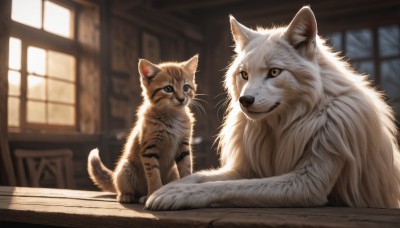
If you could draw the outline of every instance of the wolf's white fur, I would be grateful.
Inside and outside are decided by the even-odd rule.
[[[309,7],[303,7],[294,18],[290,25],[285,28],[262,29],[254,30],[247,28],[231,17],[231,27],[237,54],[227,73],[225,83],[231,100],[219,138],[222,166],[219,170],[202,171],[165,186],[154,193],[147,202],[146,207],[153,210],[159,210],[216,206],[261,207],[321,206],[327,203],[341,206],[393,208],[399,207],[400,191],[400,162],[392,111],[382,98],[381,94],[372,88],[364,76],[352,71],[346,62],[337,57],[317,34],[317,27],[314,15]],[[246,109],[239,101],[240,96],[255,96],[254,103]],[[278,77],[271,78],[265,77],[271,68],[283,69]],[[244,70],[248,73],[248,80],[243,80],[239,72]],[[277,102],[281,102],[276,108],[268,112]]]

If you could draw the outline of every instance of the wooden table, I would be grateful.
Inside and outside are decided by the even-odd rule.
[[[287,227],[400,227],[400,209],[337,208],[333,207],[309,208],[226,208],[152,212],[143,209],[142,205],[128,204],[121,204],[115,201],[115,195],[103,192],[40,188],[14,187],[0,186],[0,227],[13,226],[17,224],[37,224],[51,226],[78,227],[195,227],[274,227],[282,226]]]

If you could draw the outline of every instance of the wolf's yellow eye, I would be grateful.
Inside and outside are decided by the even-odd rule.
[[[244,80],[248,80],[248,73],[245,71],[240,71],[239,73]]]
[[[266,77],[275,77],[279,76],[282,71],[282,69],[276,68],[271,68],[268,73],[268,76]]]

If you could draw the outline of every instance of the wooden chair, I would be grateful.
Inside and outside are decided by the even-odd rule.
[[[47,187],[66,188],[73,189],[75,186],[72,161],[73,154],[71,150],[66,149],[48,150],[29,150],[17,149],[14,154],[15,154],[17,166],[17,173],[20,185],[20,186],[41,187]],[[45,176],[53,181],[51,186],[45,186],[44,181]]]

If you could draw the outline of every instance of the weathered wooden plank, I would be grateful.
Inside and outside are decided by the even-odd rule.
[[[293,213],[284,213],[288,210],[293,210],[292,208],[286,209],[281,208],[277,210],[271,209],[263,209],[263,212],[259,213],[252,210],[247,211],[244,217],[244,212],[240,213],[235,213],[230,211],[229,215],[220,220],[214,221],[213,227],[247,227],[251,224],[251,227],[279,227],[283,226],[288,227],[397,227],[399,224],[399,215],[390,215],[382,214],[378,215],[370,214],[359,214],[358,210],[351,213],[347,212],[347,208],[342,212],[343,208],[310,208],[302,209],[298,208],[294,209]],[[330,214],[325,212],[330,209]]]
[[[0,222],[13,222],[56,226],[87,227],[168,227],[277,227],[281,226],[288,227],[400,227],[400,209],[352,208],[327,207],[311,208],[214,208],[190,210],[156,212],[144,210],[142,205],[134,204],[121,204],[115,201],[115,194],[95,191],[85,191],[42,188],[10,187],[0,187]]]
[[[53,188],[40,188],[20,187],[16,187],[0,186],[0,196],[6,196],[15,197],[19,196],[24,197],[52,198],[78,199],[90,200],[115,201],[115,194],[113,193],[93,191],[82,191],[63,189],[62,190]]]
[[[103,193],[99,192],[47,189],[42,189],[42,194],[34,188],[16,188],[14,195],[9,189],[0,191],[0,221],[17,222],[37,224],[84,227],[92,226],[97,227],[122,227],[126,226],[143,227],[151,227],[163,225],[163,227],[204,227],[214,219],[218,218],[219,214],[202,213],[198,213],[190,211],[183,211],[182,213],[170,212],[153,212],[143,210],[143,205],[133,204],[126,205],[117,203],[114,198],[106,198]],[[105,195],[110,197],[110,194]]]

